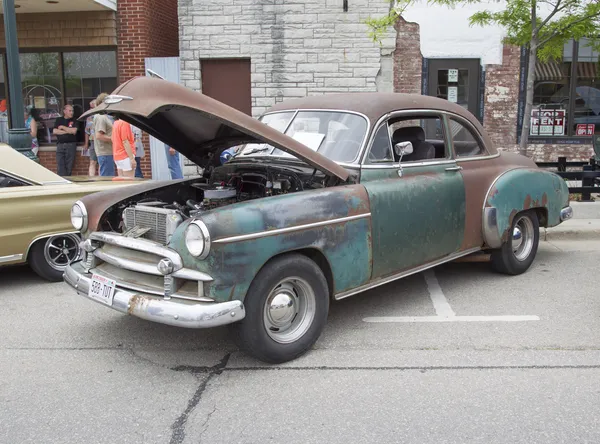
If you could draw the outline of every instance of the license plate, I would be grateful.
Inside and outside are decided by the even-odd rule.
[[[111,280],[99,275],[93,274],[91,282],[89,289],[88,296],[93,299],[101,302],[107,305],[112,306],[115,289],[116,284],[114,280]]]

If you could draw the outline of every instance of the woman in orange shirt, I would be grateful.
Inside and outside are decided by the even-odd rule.
[[[112,134],[113,157],[118,171],[118,176],[130,177],[134,177],[136,165],[135,156],[135,145],[134,136],[130,124],[116,117],[113,127]]]

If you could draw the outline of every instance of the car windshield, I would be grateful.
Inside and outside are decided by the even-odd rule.
[[[342,112],[320,111],[299,111],[294,117],[295,111],[268,114],[263,116],[260,121],[293,138],[311,149],[336,162],[353,162],[357,157],[367,130],[367,122],[364,117],[354,114]],[[260,144],[246,144],[237,157],[261,156],[296,157],[265,143]]]

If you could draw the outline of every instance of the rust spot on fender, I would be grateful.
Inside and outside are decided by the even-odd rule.
[[[542,206],[545,207],[548,205],[548,197],[546,193],[544,193],[542,197]]]
[[[526,210],[531,208],[532,200],[531,196],[529,195],[527,195],[524,201],[523,208]]]

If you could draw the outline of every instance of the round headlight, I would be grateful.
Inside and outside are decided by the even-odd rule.
[[[191,255],[204,259],[208,254],[210,246],[210,239],[208,231],[205,225],[200,221],[193,221],[188,226],[185,233],[185,243],[187,248]]]
[[[72,206],[70,214],[71,222],[74,228],[79,231],[84,231],[87,227],[87,213],[84,205],[79,201],[78,201]]]

